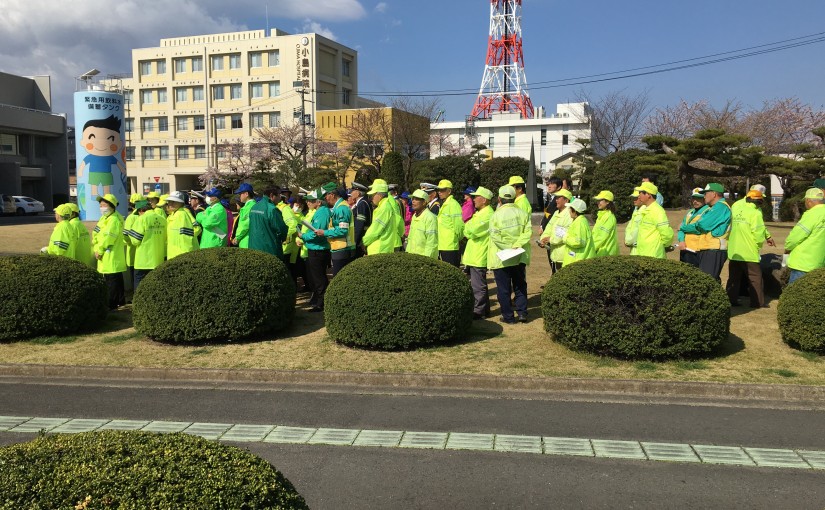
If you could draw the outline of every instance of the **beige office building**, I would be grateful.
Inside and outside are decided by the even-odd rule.
[[[196,178],[214,163],[221,145],[239,141],[252,142],[256,129],[299,121],[303,91],[304,114],[313,122],[318,111],[357,108],[357,52],[315,33],[291,35],[274,28],[269,34],[263,30],[162,39],[158,47],[132,50],[132,77],[104,81],[106,89],[123,88],[126,96],[127,173],[132,191],[144,193],[157,188],[164,192],[201,188]],[[301,82],[303,87],[292,87],[296,82]]]

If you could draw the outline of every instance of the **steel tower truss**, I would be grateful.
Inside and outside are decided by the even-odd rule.
[[[521,14],[522,0],[490,0],[491,4],[490,27],[485,69],[479,92],[471,115],[477,118],[489,118],[493,112],[519,112],[522,118],[533,118],[533,106],[528,93],[525,74],[521,22]]]

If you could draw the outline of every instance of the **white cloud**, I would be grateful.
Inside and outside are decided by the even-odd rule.
[[[386,2],[380,2],[375,6],[374,11],[380,13],[384,13],[387,11],[388,5]]]
[[[305,32],[317,33],[318,34],[329,39],[337,41],[338,40],[335,34],[328,28],[323,26],[320,23],[307,19],[304,22],[302,30]]]

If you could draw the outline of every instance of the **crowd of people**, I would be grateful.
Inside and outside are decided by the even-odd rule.
[[[131,195],[129,215],[124,219],[116,210],[119,201],[111,193],[98,198],[101,216],[90,237],[74,203],[55,207],[56,226],[44,253],[70,257],[97,269],[107,281],[110,309],[125,305],[124,274],[137,289],[142,279],[166,260],[194,250],[231,246],[270,253],[284,262],[299,290],[311,293],[309,303],[313,312],[322,312],[328,281],[350,262],[358,257],[401,251],[438,259],[465,270],[474,293],[474,319],[490,317],[488,274],[492,271],[503,323],[528,321],[526,267],[531,263],[533,231],[531,220],[533,207],[527,197],[525,179],[515,175],[495,193],[484,187],[468,188],[456,194],[452,182],[424,183],[411,193],[399,193],[398,187],[378,178],[368,187],[356,182],[347,190],[332,182],[293,198],[291,189],[273,186],[258,194],[248,182],[235,189],[237,212],[216,187],[202,192]],[[765,188],[753,185],[746,197],[728,206],[723,185],[714,183],[693,190],[691,208],[675,233],[670,225],[656,183],[646,178],[631,195],[635,208],[622,239],[632,255],[665,258],[668,251],[679,250],[680,259],[719,280],[724,263],[729,260],[729,277],[726,287],[732,305],[738,305],[740,284],[747,279],[752,307],[765,306],[759,252],[764,243],[776,246],[761,217]],[[546,251],[552,273],[581,260],[619,254],[619,243],[614,192],[603,189],[592,199],[598,209],[592,227],[587,217],[588,203],[573,196],[567,182],[554,178],[546,180],[546,206],[535,244]],[[805,212],[784,243],[791,283],[825,264],[825,179],[818,179],[805,195]]]

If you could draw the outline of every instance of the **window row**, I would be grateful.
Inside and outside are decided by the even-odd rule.
[[[249,120],[251,128],[273,128],[281,125],[281,112],[268,112],[266,113],[249,113]],[[206,129],[204,116],[200,115],[192,116],[174,116],[175,128],[177,132],[192,130],[201,131]],[[244,127],[243,114],[238,113],[229,115],[212,115],[211,118],[217,130],[232,129],[240,129]],[[165,117],[148,117],[140,119],[140,130],[145,133],[169,131],[169,119]],[[125,123],[125,132],[133,132],[135,128],[134,118],[126,118]]]
[[[271,82],[257,82],[249,84],[249,97],[253,99],[272,98],[280,96],[281,92],[280,85],[280,81],[275,81]],[[221,100],[228,99],[232,100],[243,99],[243,84],[231,84],[229,85],[212,85],[212,96],[213,100]]]
[[[281,92],[280,80],[269,82],[258,82],[250,83],[248,94],[251,99],[274,98],[280,96]],[[227,99],[234,100],[243,99],[243,84],[231,84],[227,85],[211,85],[212,100],[223,100]],[[197,102],[204,100],[204,86],[191,86],[189,87],[173,87],[176,103],[192,101]],[[168,102],[168,93],[166,88],[153,88],[140,90],[141,105],[163,104]],[[130,90],[123,95],[127,104],[132,103],[133,94]]]
[[[188,159],[206,159],[206,147],[203,145],[195,145],[193,146],[179,146],[175,147],[175,155],[177,160]],[[144,160],[168,160],[170,155],[169,146],[147,146],[141,148],[141,158]],[[127,160],[133,160],[135,155],[135,147],[127,147]]]
[[[280,53],[278,49],[266,51],[248,52],[248,68],[276,67],[280,65]],[[211,70],[218,71],[226,69],[242,69],[242,53],[230,53],[228,54],[213,55],[209,56]],[[180,57],[172,58],[175,74],[203,72],[203,57],[195,56],[193,57]],[[167,71],[167,59],[154,59],[152,60],[144,60],[139,62],[139,76],[164,75]],[[347,62],[346,70],[348,74],[349,67]]]

